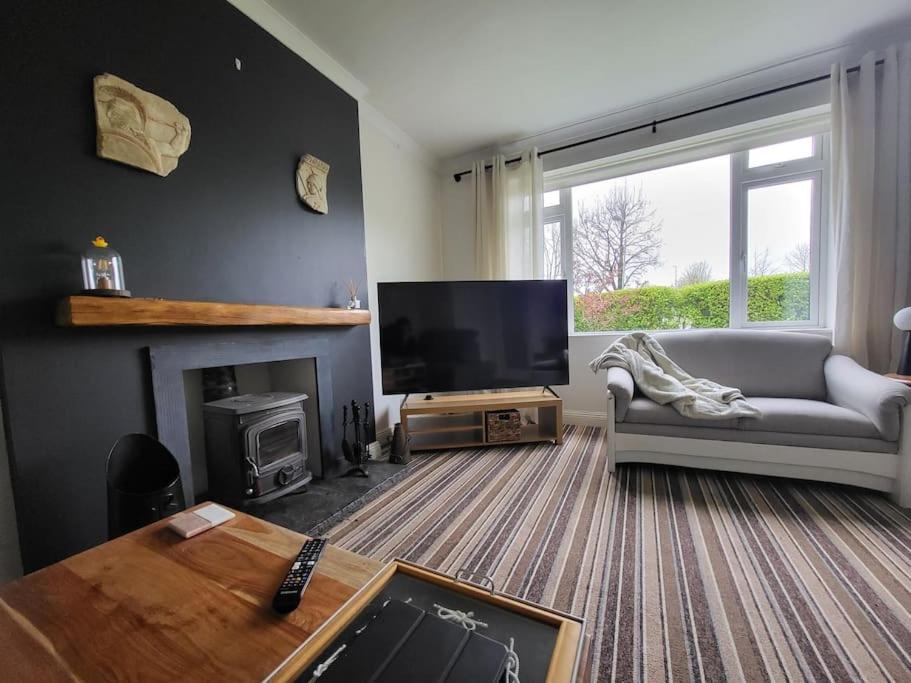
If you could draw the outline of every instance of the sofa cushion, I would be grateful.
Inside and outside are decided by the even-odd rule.
[[[738,428],[738,419],[710,420],[695,420],[681,415],[669,404],[662,405],[642,396],[636,396],[630,403],[623,422],[638,424],[653,424],[687,426],[696,426],[708,428]]]
[[[747,400],[762,411],[761,417],[720,420],[701,420],[681,416],[670,404],[662,405],[642,396],[632,399],[623,422],[635,424],[693,427],[701,429],[739,429],[750,432],[770,432],[811,434],[879,439],[884,438],[873,423],[863,415],[855,411],[826,402],[803,399],[748,397]]]
[[[727,386],[738,388],[746,395],[825,400],[827,394],[824,373],[824,363],[832,349],[830,340],[823,336],[806,333],[754,330],[687,330],[654,334],[655,338],[662,346],[673,361],[693,376],[706,378]]]
[[[822,401],[787,398],[748,397],[748,401],[757,407],[763,414],[758,417],[741,418],[739,426],[743,430],[756,431],[796,433],[842,436],[852,436],[878,439],[883,438],[873,422],[860,413],[853,410]]]

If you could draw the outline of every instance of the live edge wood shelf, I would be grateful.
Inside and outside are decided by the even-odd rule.
[[[94,326],[267,326],[272,325],[295,326],[348,326],[369,324],[371,319],[369,310],[357,310],[269,305],[171,300],[151,298],[125,298],[85,296],[71,296],[59,301],[56,318],[57,325],[71,327]]]
[[[503,445],[548,441],[558,444],[562,443],[563,419],[562,399],[547,390],[537,389],[491,393],[435,396],[427,401],[421,396],[410,396],[403,403],[400,410],[402,427],[406,435],[411,437],[411,449],[416,451]],[[508,409],[529,410],[536,415],[535,423],[523,424],[518,439],[510,441],[492,441],[488,438],[485,415],[491,411],[503,411]]]

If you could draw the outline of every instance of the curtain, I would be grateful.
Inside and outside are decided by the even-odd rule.
[[[885,50],[883,65],[876,66],[877,56],[871,52],[862,59],[859,73],[848,73],[842,65],[834,64],[831,74],[832,140],[830,213],[835,247],[835,272],[834,341],[836,350],[851,356],[861,364],[880,372],[895,369],[901,346],[900,334],[892,325],[892,316],[898,310],[911,304],[909,281],[911,258],[911,42]]]
[[[543,273],[543,167],[535,147],[521,155],[521,161],[507,165],[504,155],[494,156],[491,170],[485,170],[486,161],[476,161],[472,168],[472,178],[475,200],[475,252],[476,276],[480,279],[528,279],[538,277]]]

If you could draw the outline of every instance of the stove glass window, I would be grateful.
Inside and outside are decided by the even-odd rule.
[[[291,420],[261,431],[258,435],[259,450],[258,455],[259,464],[261,468],[267,467],[277,461],[301,451],[301,446],[299,438],[299,421]]]

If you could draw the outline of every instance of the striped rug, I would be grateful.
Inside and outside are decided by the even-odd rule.
[[[599,429],[569,426],[562,446],[544,445],[456,451],[419,457],[407,477],[329,532],[333,543],[381,560],[400,557],[451,573],[462,567],[492,576],[499,590],[585,617],[587,634],[579,680],[738,680],[761,681],[800,680],[911,680],[911,517],[879,495],[849,488],[786,480],[652,466],[620,466],[614,476],[607,471],[606,455]]]

